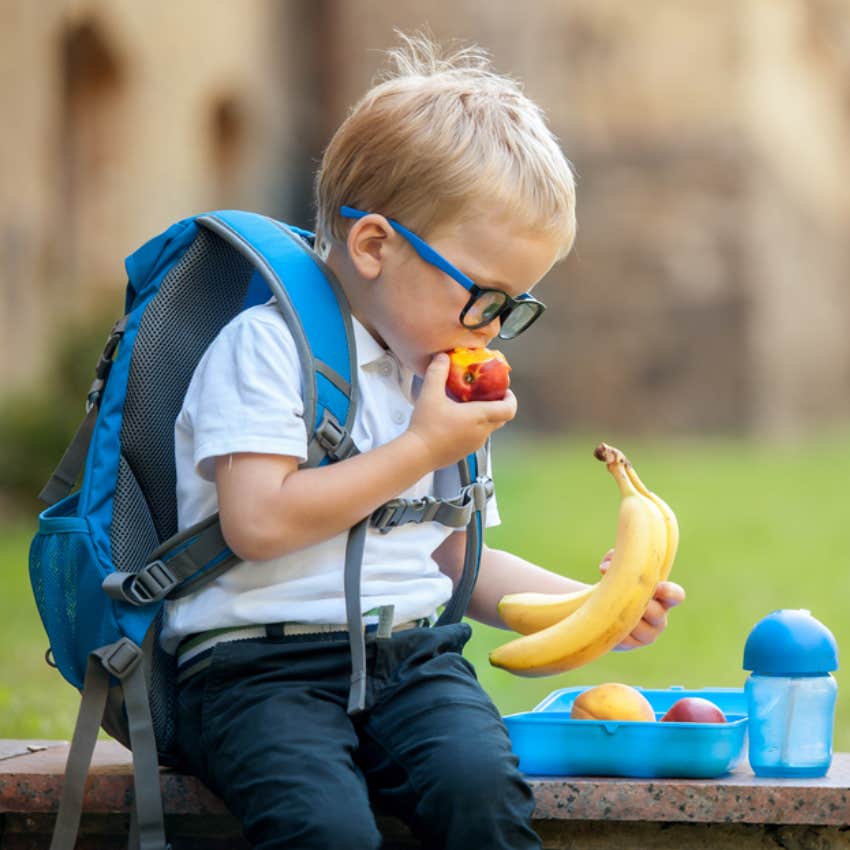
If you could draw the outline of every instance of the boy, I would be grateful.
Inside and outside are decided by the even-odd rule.
[[[209,658],[180,684],[178,730],[186,762],[242,820],[247,838],[258,848],[376,848],[381,844],[371,804],[402,817],[427,846],[460,850],[540,847],[529,823],[534,801],[516,766],[501,718],[460,653],[471,632],[465,623],[429,628],[437,608],[448,600],[463,563],[465,534],[433,523],[401,526],[388,535],[368,531],[362,567],[362,611],[394,605],[392,636],[367,643],[368,694],[365,712],[350,716],[346,710],[351,667],[342,578],[347,531],[389,499],[433,494],[435,472],[478,449],[516,413],[516,399],[460,404],[447,398],[448,348],[486,346],[498,335],[509,338],[526,330],[544,308],[528,293],[573,244],[574,186],[570,168],[537,109],[512,82],[490,72],[481,53],[470,49],[443,61],[426,39],[406,39],[404,48],[392,53],[398,72],[365,94],[326,149],[317,183],[317,248],[343,288],[352,308],[361,401],[352,436],[360,454],[321,468],[298,468],[308,453],[294,340],[273,304],[252,308],[231,322],[208,349],[193,378],[175,429],[181,528],[219,510],[225,538],[243,562],[196,594],[169,604],[163,640],[182,657],[203,647]],[[523,590],[563,592],[582,586],[505,552],[485,548],[468,615],[498,626],[497,601],[506,593]],[[666,625],[666,611],[684,597],[680,587],[664,582],[624,648],[651,642]],[[423,252],[416,233],[438,254]],[[491,503],[490,525],[499,519]]]

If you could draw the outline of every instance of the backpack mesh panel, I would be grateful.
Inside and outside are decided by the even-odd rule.
[[[156,548],[159,542],[151,515],[141,490],[125,458],[121,456],[119,460],[118,480],[116,486],[116,500],[113,523],[110,530],[111,552],[114,565],[122,571],[135,572],[146,564],[148,555]]]
[[[177,532],[176,482],[173,433],[174,423],[195,367],[203,353],[222,327],[241,310],[254,266],[210,231],[202,229],[185,256],[168,274],[143,316],[134,347],[123,414],[121,441],[124,455],[144,495],[160,540],[166,539]]]
[[[122,454],[114,499],[111,540],[115,569],[135,572],[147,563],[147,556],[157,545],[177,532],[176,479],[174,452],[174,424],[196,365],[221,328],[242,309],[254,266],[220,238],[202,228],[182,259],[171,269],[143,315],[133,349],[124,408],[121,435]],[[147,658],[151,709],[160,754],[168,754],[173,748],[174,658],[160,650],[158,640],[152,640]],[[153,629],[158,635],[161,617]]]

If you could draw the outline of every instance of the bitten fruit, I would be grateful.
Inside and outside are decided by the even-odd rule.
[[[573,702],[570,715],[572,719],[582,719],[655,722],[655,714],[651,705],[644,695],[631,686],[619,683],[606,683],[588,689],[579,694]]]
[[[448,352],[450,359],[450,367],[446,385],[447,394],[457,402],[502,400],[510,384],[509,374],[511,369],[504,355],[499,351],[482,348],[455,348]]]

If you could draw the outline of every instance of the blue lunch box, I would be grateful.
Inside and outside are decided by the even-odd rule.
[[[575,697],[590,686],[559,689],[551,693],[531,711],[509,715],[504,718],[520,768],[526,774],[555,776],[588,775],[606,776],[708,778],[720,776],[732,770],[741,758],[746,740],[747,716],[746,701],[743,689],[723,688],[688,690],[677,686],[656,690],[636,687],[649,701],[656,713],[656,722],[632,721],[576,720],[570,718],[570,710]],[[657,722],[678,699],[691,696],[709,699],[722,710],[727,719],[725,723]]]

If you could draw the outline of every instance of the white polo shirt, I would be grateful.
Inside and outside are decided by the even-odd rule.
[[[175,425],[178,522],[182,530],[218,511],[214,472],[214,458],[236,452],[280,454],[307,459],[307,438],[301,394],[300,366],[293,338],[273,301],[244,311],[220,331],[197,366]],[[265,561],[246,561],[235,566],[196,593],[167,603],[162,642],[166,651],[173,651],[183,636],[215,628],[284,622],[345,624],[346,620],[343,577],[347,532],[300,551]],[[400,526],[386,535],[370,528],[366,535],[361,580],[361,611],[393,603],[395,623],[432,616],[451,595],[452,581],[440,571],[431,554],[452,531],[444,526],[430,522]],[[357,320],[353,319],[360,398],[353,429],[354,442],[362,453],[396,438],[407,428],[413,408],[411,393],[413,374],[403,368],[391,352],[383,349]],[[433,494],[452,498],[460,487],[457,473],[439,475],[441,493],[435,493],[433,472],[399,495],[409,499]],[[487,507],[487,526],[499,523],[495,499]]]

